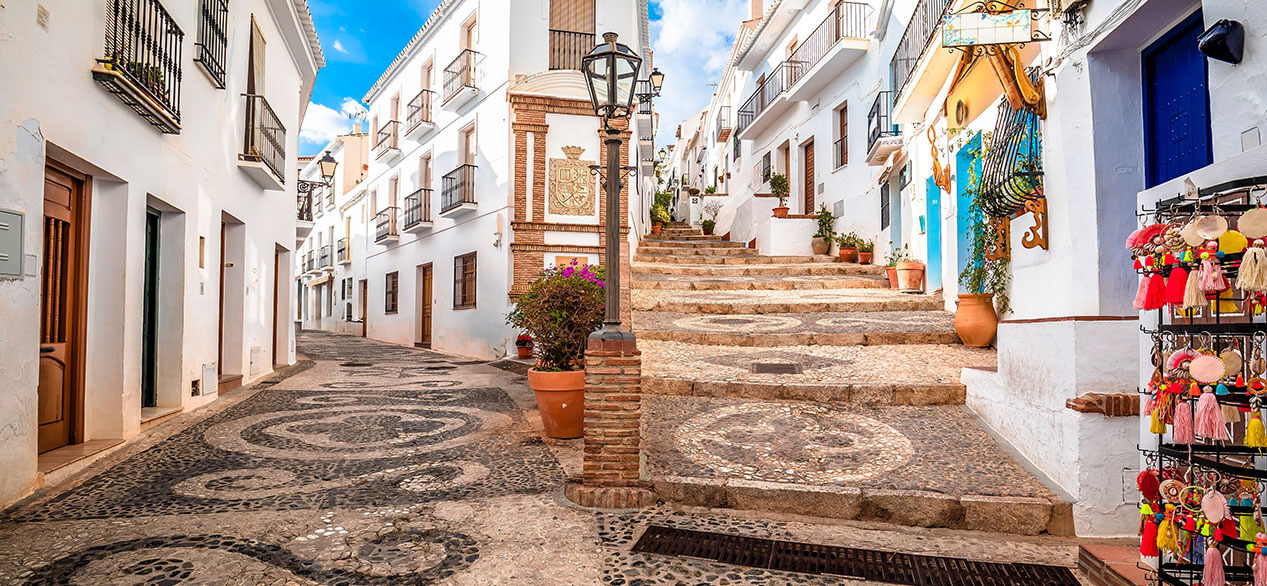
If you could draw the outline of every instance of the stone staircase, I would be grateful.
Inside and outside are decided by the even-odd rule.
[[[1011,457],[963,406],[965,391],[958,376],[963,367],[993,368],[994,351],[961,347],[939,296],[902,294],[890,288],[882,267],[839,262],[834,256],[766,257],[741,243],[727,242],[683,225],[671,225],[641,243],[632,262],[633,325],[643,357],[645,473],[663,498],[692,505],[764,510],[827,517],[1024,534],[1072,534],[1072,508]]]

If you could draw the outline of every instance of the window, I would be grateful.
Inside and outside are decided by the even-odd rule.
[[[843,103],[836,109],[837,125],[837,129],[836,139],[834,147],[834,159],[835,167],[839,168],[848,164],[848,112],[847,103]]]
[[[462,49],[474,49],[476,40],[477,24],[476,15],[473,14],[463,25],[462,34]]]
[[[763,182],[768,182],[771,176],[771,154],[768,152],[763,155],[761,163],[761,174]]]
[[[195,61],[200,64],[214,82],[217,88],[225,89],[225,68],[227,57],[228,0],[201,0],[198,24],[198,41],[195,45],[196,52]]]
[[[398,289],[399,285],[398,278],[398,272],[394,272],[386,274],[385,291],[385,313],[394,314],[398,312]]]
[[[467,309],[476,307],[476,252],[454,257],[454,309]]]
[[[549,70],[579,70],[581,66],[581,58],[595,45],[595,0],[550,0],[549,35]]]
[[[475,164],[477,151],[476,134],[476,128],[473,123],[461,131],[462,149],[462,164]]]
[[[325,314],[328,318],[333,316],[334,302],[334,283],[331,282],[325,285],[326,293],[325,297],[326,303]]]
[[[890,188],[889,183],[885,182],[881,187],[880,217],[881,229],[887,229],[890,224]]]

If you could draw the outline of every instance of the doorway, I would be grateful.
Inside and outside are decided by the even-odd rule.
[[[433,265],[429,263],[418,267],[418,281],[419,285],[418,296],[419,334],[416,346],[429,349],[432,345],[433,297]]]
[[[245,237],[245,225],[223,212],[221,224],[219,282],[219,341],[217,349],[218,392],[228,392],[241,386],[246,367],[243,354],[245,313],[245,293],[246,287],[244,265]]]
[[[804,176],[803,177],[803,214],[813,214],[815,210],[815,169],[814,142],[812,139],[802,147]]]
[[[367,302],[368,298],[368,282],[365,278],[359,281],[360,310],[361,328],[360,337],[367,337],[368,314],[367,310],[368,306]]]
[[[941,202],[942,192],[932,175],[927,180],[926,189],[926,200],[925,227],[928,253],[927,251],[926,290],[930,292],[943,288],[942,266],[941,215]]]
[[[161,213],[153,208],[146,209],[144,284],[143,299],[143,319],[141,401],[141,408],[151,408],[158,406],[158,365],[157,361],[159,269],[160,259],[159,243],[161,223]]]
[[[981,176],[982,163],[981,152],[981,134],[977,133],[956,153],[955,183],[956,195],[957,263],[956,275],[961,274],[968,265],[971,255],[971,230],[970,223],[981,219],[971,217],[970,207],[972,199],[970,182],[972,178]]]
[[[43,225],[43,271],[41,277],[41,321],[37,399],[38,427],[37,450],[42,453],[79,441],[82,410],[84,343],[86,316],[86,273],[88,246],[88,178],[49,166],[45,173]]]
[[[1202,12],[1198,10],[1142,52],[1142,69],[1144,112],[1146,189],[1205,166],[1213,162],[1207,78],[1207,61],[1197,48],[1197,39],[1204,30]]]

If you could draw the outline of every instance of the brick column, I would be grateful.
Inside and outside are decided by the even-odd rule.
[[[586,351],[585,428],[582,478],[569,480],[565,486],[565,497],[580,506],[617,509],[643,508],[654,503],[657,497],[640,479],[641,356],[631,332],[602,330],[590,336]]]

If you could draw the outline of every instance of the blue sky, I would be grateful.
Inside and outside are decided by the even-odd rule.
[[[328,66],[320,71],[300,137],[301,155],[315,155],[334,137],[351,129],[352,123],[348,115],[363,107],[358,102],[434,10],[440,0],[308,0]],[[724,65],[735,30],[748,13],[748,0],[651,0],[652,46],[656,53],[656,64],[666,75],[664,94],[656,103],[661,115],[661,127],[657,144],[670,140],[678,122],[706,105]]]

